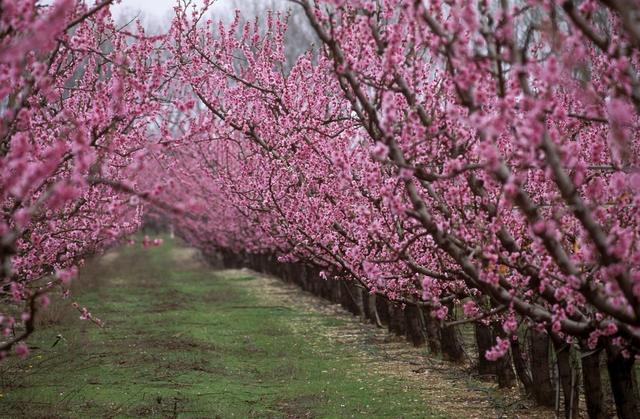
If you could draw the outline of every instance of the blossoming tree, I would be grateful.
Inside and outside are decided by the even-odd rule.
[[[638,40],[633,21],[636,3],[550,1],[516,2],[298,1],[322,43],[320,56],[304,55],[288,73],[283,70],[283,25],[270,15],[267,34],[261,34],[254,25],[221,27],[211,33],[211,22],[198,26],[199,13],[179,13],[172,30],[184,88],[193,91],[199,102],[182,108],[190,140],[199,146],[186,150],[182,174],[201,196],[201,217],[182,222],[185,234],[202,247],[277,253],[282,261],[302,259],[398,302],[428,306],[435,317],[448,320],[455,302],[472,321],[497,322],[496,345],[481,355],[493,361],[518,350],[520,325],[551,338],[557,350],[568,415],[577,413],[575,391],[566,343],[590,351],[606,348],[620,416],[633,417],[638,408],[628,372],[639,345],[640,283],[637,215],[640,174],[638,166],[636,53]],[[590,377],[585,363],[584,383],[591,411],[601,409],[600,377]],[[528,373],[516,366],[526,385]],[[178,196],[188,188],[176,186]]]
[[[108,247],[119,238],[135,232],[140,225],[142,208],[135,190],[142,152],[148,143],[148,124],[160,107],[151,93],[161,93],[161,84],[169,72],[153,56],[158,40],[146,37],[140,27],[132,34],[114,25],[109,12],[110,1],[103,1],[90,8],[82,2],[60,0],[47,7],[40,6],[36,1],[8,0],[0,3],[0,91],[2,119],[0,126],[0,200],[2,207],[0,222],[0,279],[2,283],[0,329],[6,339],[0,346],[0,354],[5,357],[13,347],[16,353],[24,355],[28,350],[22,341],[34,330],[34,314],[49,303],[48,293],[55,290],[66,293],[67,286],[85,257]],[[100,323],[87,309],[75,304],[83,317]]]
[[[208,2],[201,9],[180,1],[168,35],[150,38],[112,25],[106,1],[91,9],[67,0],[41,11],[31,2],[3,1],[0,55],[3,106],[0,151],[3,210],[1,259],[4,298],[22,308],[16,314],[2,313],[2,326],[8,336],[14,323],[23,321],[25,333],[11,337],[0,349],[8,351],[32,331],[34,310],[45,302],[44,292],[67,281],[82,258],[138,228],[141,202],[148,201],[170,218],[182,237],[208,254],[223,253],[260,268],[304,266],[290,276],[307,275],[334,285],[352,310],[389,325],[399,316],[431,341],[456,348],[454,325],[474,322],[480,367],[489,365],[506,386],[513,380],[512,363],[519,381],[542,403],[550,402],[549,347],[554,348],[567,418],[578,414],[577,370],[571,362],[571,354],[579,354],[589,417],[606,417],[599,367],[600,352],[605,354],[619,418],[634,418],[640,414],[633,366],[640,347],[640,183],[638,121],[640,107],[638,2],[610,0],[386,1],[296,0],[320,43],[289,67],[286,57],[286,16],[270,13],[260,22],[243,23],[240,15],[227,27],[207,19]],[[523,348],[526,335],[532,353],[528,363]]]

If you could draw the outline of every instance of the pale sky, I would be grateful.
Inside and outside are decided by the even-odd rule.
[[[143,19],[146,23],[153,22],[160,24],[164,22],[167,18],[173,14],[173,8],[176,3],[176,0],[122,0],[120,4],[112,6],[112,13],[115,19],[117,19],[122,16],[129,17],[135,16],[138,12],[142,13]],[[191,0],[199,6],[202,4],[202,0]],[[214,6],[218,9],[224,1],[217,1],[218,5]]]
[[[146,28],[152,32],[161,32],[168,24],[173,16],[173,8],[178,0],[121,0],[120,3],[112,6],[112,14],[116,22],[120,22],[131,19],[140,13],[140,17],[143,24]],[[247,6],[249,11],[253,9],[253,5],[258,4],[266,5],[271,8],[280,9],[290,7],[292,4],[285,0],[213,0],[210,9],[210,16],[214,15],[219,18],[227,19],[231,19],[232,15],[231,11],[239,7]],[[202,6],[204,0],[191,0],[191,5]]]
[[[178,0],[121,0],[119,4],[115,4],[111,6],[112,14],[116,22],[121,22],[126,19],[128,20],[139,15],[144,26],[153,32],[158,31],[162,31],[169,23],[173,15],[173,8]],[[225,18],[230,19],[232,15],[230,12],[237,7],[244,4],[248,5],[269,0],[213,0],[210,9],[210,13]],[[290,5],[286,0],[270,0],[270,7],[277,6]],[[192,5],[195,4],[200,7],[203,3],[203,0],[190,0]],[[36,0],[41,4],[51,4],[56,0]],[[86,0],[90,5],[102,0]]]
[[[116,21],[120,18],[130,18],[135,16],[140,12],[144,24],[150,24],[160,25],[169,21],[173,14],[173,8],[178,0],[121,0],[119,4],[115,4],[111,6],[112,14]],[[227,0],[218,0],[213,2],[211,9],[215,11],[224,10],[230,1]],[[56,0],[38,0],[40,4],[52,4]],[[191,0],[191,4],[202,5],[202,0]],[[102,0],[87,0],[90,5]]]

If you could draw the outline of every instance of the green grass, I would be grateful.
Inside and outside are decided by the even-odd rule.
[[[32,349],[32,356],[25,360],[12,359],[0,365],[0,417],[125,417],[135,416],[184,417],[436,417],[417,392],[404,385],[398,377],[382,372],[372,373],[357,348],[330,341],[323,329],[340,327],[342,320],[297,308],[271,305],[248,286],[254,279],[238,271],[214,271],[174,257],[176,243],[168,243],[155,249],[123,248],[116,259],[108,263],[92,262],[83,272],[74,298],[106,323],[104,329],[79,320],[78,313],[58,301],[48,319],[54,324],[42,327],[28,342]],[[293,323],[310,325],[302,335],[294,330]],[[67,339],[51,348],[58,332]]]

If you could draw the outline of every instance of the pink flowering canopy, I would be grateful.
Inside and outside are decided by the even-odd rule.
[[[160,39],[147,37],[139,26],[130,33],[114,26],[108,7],[111,1],[101,2],[92,8],[74,0],[58,0],[46,8],[31,0],[2,0],[0,12],[0,91],[2,119],[0,125],[0,200],[2,204],[2,217],[0,221],[0,272],[3,304],[0,310],[0,331],[6,339],[0,346],[0,354],[4,355],[33,331],[35,312],[49,303],[47,293],[55,291],[67,294],[67,286],[86,256],[97,253],[136,231],[140,225],[143,209],[136,191],[145,150],[154,144],[149,125],[164,107],[153,97],[163,92],[163,84],[169,72],[163,65],[159,51]],[[75,304],[83,317],[101,323],[87,309]],[[16,354],[25,355],[27,350],[24,344],[15,347]],[[23,325],[23,333],[11,334],[17,324]]]
[[[467,317],[501,321],[505,335],[486,356],[494,360],[508,350],[521,322],[569,341],[584,339],[592,349],[607,336],[628,355],[640,349],[640,254],[638,230],[640,195],[637,57],[640,38],[624,11],[637,5],[587,1],[574,8],[571,2],[428,2],[394,0],[381,2],[299,1],[320,41],[319,52],[302,55],[291,69],[285,67],[286,17],[269,14],[264,32],[256,22],[240,25],[240,17],[226,27],[205,20],[205,10],[179,8],[170,33],[180,95],[175,102],[179,121],[171,144],[156,155],[156,164],[171,181],[162,194],[164,200],[186,204],[191,215],[172,217],[182,236],[202,250],[277,254],[282,261],[301,260],[322,267],[323,273],[349,280],[390,299],[427,305],[439,319],[447,318],[450,300],[460,304]]]
[[[2,1],[0,52],[0,93],[3,103],[0,136],[1,249],[3,291],[12,308],[0,313],[0,324],[7,337],[16,322],[25,324],[25,335],[12,337],[0,349],[6,352],[32,332],[34,311],[46,303],[46,293],[64,286],[87,255],[101,251],[139,228],[144,210],[168,217],[182,238],[206,252],[226,251],[277,255],[281,261],[300,261],[320,267],[323,276],[341,278],[394,301],[428,306],[439,320],[448,319],[453,302],[468,319],[500,322],[504,334],[485,356],[495,360],[507,352],[521,325],[546,331],[568,342],[584,341],[593,349],[606,337],[628,356],[640,351],[640,167],[638,58],[640,35],[633,19],[638,1],[510,1],[292,1],[303,9],[319,43],[288,68],[286,54],[287,15],[269,13],[261,21],[242,23],[240,14],[227,26],[207,19],[208,7],[179,7],[167,35],[149,37],[140,27],[120,29],[113,24],[107,1],[90,8],[69,0],[38,9],[35,1]]]

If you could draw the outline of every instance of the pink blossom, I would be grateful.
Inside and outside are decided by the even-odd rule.
[[[436,318],[440,320],[444,320],[447,317],[448,313],[448,308],[445,306],[441,306],[436,310],[435,314]]]
[[[29,354],[29,349],[27,345],[23,342],[19,342],[14,348],[16,355],[20,356],[22,358],[26,358]]]
[[[473,300],[468,300],[463,306],[463,311],[466,317],[473,317],[477,315],[479,311],[479,310],[476,304]]]
[[[76,277],[78,273],[77,267],[74,266],[67,269],[60,269],[56,271],[56,276],[60,279],[63,284],[68,285],[74,277]]]
[[[517,330],[518,324],[515,318],[515,316],[511,315],[502,323],[503,330],[508,334],[511,334]]]
[[[389,150],[388,146],[380,142],[378,142],[372,147],[371,151],[374,158],[381,161],[386,159],[388,155],[389,151]]]
[[[41,306],[41,307],[46,308],[50,305],[50,297],[45,294],[44,294],[39,297],[39,302]]]
[[[496,341],[496,345],[495,345],[485,353],[485,358],[490,361],[495,361],[500,358],[504,356],[508,351],[511,345],[510,340],[508,339],[503,339],[497,336]]]

